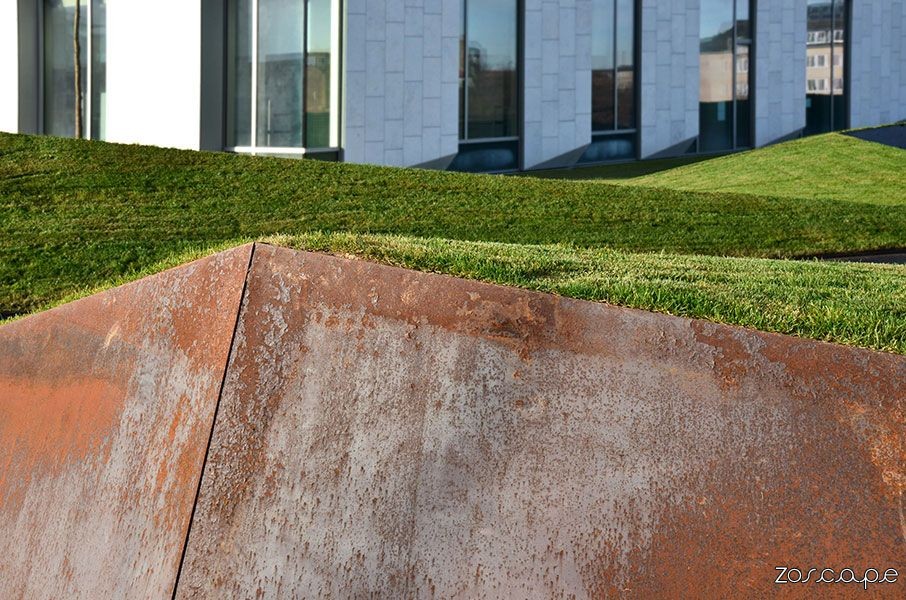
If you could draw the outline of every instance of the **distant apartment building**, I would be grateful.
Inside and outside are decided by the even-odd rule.
[[[0,0],[0,130],[241,153],[313,157],[362,163],[490,172],[560,167],[752,148],[799,136],[846,128],[876,125],[906,118],[906,1],[893,0],[159,0]]]

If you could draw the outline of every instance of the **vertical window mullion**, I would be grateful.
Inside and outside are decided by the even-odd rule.
[[[613,24],[612,28],[613,34],[613,110],[613,131],[619,130],[619,107],[618,84],[618,70],[619,64],[618,51],[619,47],[618,40],[619,32],[618,28],[619,22],[618,16],[619,4],[619,0],[614,0],[613,5]]]
[[[92,75],[93,37],[93,0],[86,0],[86,62],[85,85],[81,86],[84,97],[84,101],[82,107],[84,113],[83,120],[83,133],[88,140],[92,139],[91,123],[92,107],[92,91],[93,79]]]
[[[463,132],[465,141],[470,139],[469,130],[469,91],[470,69],[468,17],[468,0],[463,0],[463,38],[464,42],[463,55],[463,74],[464,78],[463,85],[463,97],[464,127]]]
[[[309,7],[309,0],[302,0],[302,68],[301,79],[302,83],[301,104],[301,142],[303,148],[307,147],[307,110],[308,106],[307,89],[308,45],[308,29]]]
[[[732,74],[731,81],[732,91],[731,89],[732,99],[731,103],[732,109],[732,138],[731,143],[733,149],[736,149],[738,137],[738,109],[737,100],[738,92],[737,88],[738,82],[737,76],[738,46],[738,0],[733,0],[733,30],[731,60],[731,70]]]
[[[257,148],[258,144],[258,108],[257,104],[258,80],[258,22],[259,0],[252,0],[252,4],[251,69],[250,93],[251,105],[250,143],[252,148]]]
[[[340,0],[334,0],[331,4],[331,53],[330,82],[329,86],[330,94],[330,146],[335,147],[340,146],[341,88],[341,77],[342,53],[341,32],[344,25],[342,14],[342,8]]]
[[[834,60],[835,42],[834,38],[836,11],[836,0],[831,0],[830,5],[830,22],[829,41],[829,74],[829,101],[830,129],[833,130],[833,126],[835,122],[834,115],[835,110],[834,101]]]

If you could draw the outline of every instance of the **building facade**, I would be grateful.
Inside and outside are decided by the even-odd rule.
[[[743,149],[825,131],[882,124],[906,118],[906,4],[900,0],[311,0],[157,0],[152,4],[127,0],[0,0],[0,130],[78,137],[183,148],[333,159],[361,163],[474,171],[528,170]]]

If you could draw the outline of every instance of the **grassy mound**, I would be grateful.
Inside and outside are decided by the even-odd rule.
[[[564,296],[749,327],[755,329],[906,354],[906,267],[849,263],[690,256],[660,253],[636,253],[607,249],[583,249],[562,245],[540,246],[344,234],[305,234],[298,236],[278,236],[265,241],[294,248],[347,255],[411,269],[439,273],[559,294]]]
[[[425,251],[422,258],[407,265],[580,297],[896,351],[906,317],[902,292],[906,268],[733,260],[718,257],[786,257],[901,247],[906,239],[906,199],[891,196],[882,201],[820,195],[816,186],[799,185],[806,197],[770,192],[770,186],[745,188],[746,193],[671,189],[667,183],[639,178],[645,185],[472,175],[184,151],[53,138],[0,134],[0,317],[26,313],[99,288],[138,277],[232,245],[282,234],[287,244],[321,245],[325,250],[349,252],[358,248],[364,257],[404,264],[405,252]],[[552,279],[546,269],[505,277],[515,257],[529,266],[547,255],[569,276]],[[776,151],[779,147],[688,165],[677,172]],[[774,306],[773,316],[758,318],[759,307]],[[880,166],[875,181],[888,181],[887,166]],[[471,271],[457,271],[456,264],[484,265]],[[825,154],[834,155],[833,145],[824,144]],[[861,175],[863,183],[873,178],[868,170]],[[716,189],[733,181],[712,181]]]
[[[848,201],[885,206],[906,205],[906,154],[903,150],[835,133],[802,139],[743,153],[733,154],[632,179],[628,182],[633,185],[663,187],[681,190],[764,194],[777,197]],[[906,238],[900,244],[906,246]]]

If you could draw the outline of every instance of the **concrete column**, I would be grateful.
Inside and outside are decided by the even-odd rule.
[[[576,162],[591,140],[591,0],[525,0],[524,35],[525,54],[522,70],[524,96],[523,105],[523,164],[525,168],[570,166]]]
[[[753,74],[755,79],[755,144],[761,146],[796,136],[805,126],[807,10],[806,0],[759,0],[756,4]]]
[[[38,133],[40,124],[39,88],[42,71],[39,64],[39,7],[37,2],[26,0],[7,0],[0,5],[0,131],[28,133]]]
[[[200,149],[202,45],[201,0],[158,0],[140,10],[134,2],[109,1],[107,16],[107,141],[137,143],[192,149]]]
[[[19,84],[19,45],[17,3],[7,1],[0,4],[0,91],[0,131],[11,132],[19,132],[19,96],[18,92]]]
[[[700,0],[674,0],[670,2],[659,0],[642,0],[641,49],[641,91],[640,106],[641,132],[641,154],[643,158],[685,154],[695,141],[699,132],[699,30]]]
[[[879,125],[906,119],[906,9],[902,2],[892,2],[888,0],[849,0],[853,3],[852,12],[850,59],[852,67],[850,86],[850,125],[855,128]]]
[[[459,42],[462,30],[462,0],[346,0],[346,54],[344,139],[345,157],[348,162],[446,168],[458,152],[459,70]]]

